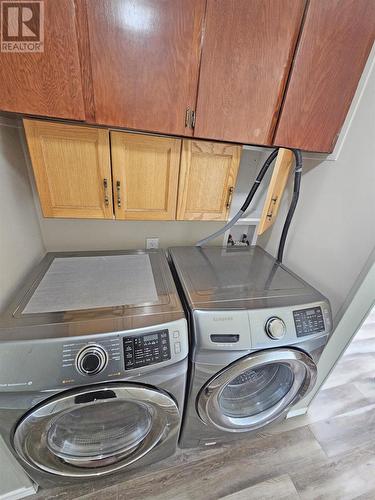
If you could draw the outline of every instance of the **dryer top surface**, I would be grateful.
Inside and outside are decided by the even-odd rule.
[[[237,248],[209,247],[204,248],[196,247],[175,247],[170,249],[170,254],[190,307],[194,309],[208,309],[212,310],[233,309],[254,309],[295,305],[324,300],[323,296],[317,291],[258,246]]]

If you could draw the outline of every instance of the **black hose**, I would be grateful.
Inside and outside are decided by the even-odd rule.
[[[253,184],[249,193],[240,209],[240,210],[245,213],[252,200],[264,176],[271,164],[277,156],[279,150],[277,148],[270,154],[262,166]]]
[[[292,149],[295,157],[295,171],[294,180],[293,195],[292,199],[282,232],[281,238],[280,239],[277,257],[277,261],[281,263],[283,258],[283,254],[286,240],[289,228],[298,202],[300,187],[302,171],[302,156],[300,150]]]
[[[275,149],[269,156],[262,166],[260,171],[257,176],[251,188],[251,189],[242,206],[234,216],[227,224],[217,231],[206,237],[200,240],[196,244],[196,246],[200,247],[204,245],[209,241],[219,236],[225,232],[233,226],[243,215],[247,209],[251,202],[263,178],[269,167],[278,154],[278,149]]]
[[[279,148],[276,148],[268,157],[262,166],[243,204],[236,215],[222,228],[209,236],[196,243],[196,246],[201,246],[224,232],[234,225],[243,215],[249,206],[259,186],[271,164],[277,156]],[[293,195],[291,203],[283,228],[278,248],[277,261],[281,264],[286,240],[289,229],[298,201],[300,188],[302,168],[302,156],[300,150],[292,149],[295,159],[294,180]]]

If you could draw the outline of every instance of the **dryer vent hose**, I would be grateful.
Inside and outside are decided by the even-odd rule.
[[[240,209],[226,225],[211,235],[197,242],[196,245],[200,247],[204,245],[209,241],[223,234],[235,224],[244,214],[247,210],[261,182],[273,161],[277,156],[279,149],[277,148],[271,153],[262,166],[243,204]],[[281,263],[282,261],[285,244],[288,232],[295,210],[298,200],[300,187],[302,167],[302,156],[300,150],[292,149],[295,158],[294,181],[293,195],[291,203],[284,225],[278,248],[277,260]]]

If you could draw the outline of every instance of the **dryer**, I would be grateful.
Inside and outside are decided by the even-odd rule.
[[[318,361],[332,328],[330,305],[325,297],[258,246],[230,249],[219,247],[178,247],[170,249],[171,264],[187,312],[191,337],[189,385],[180,442],[182,448],[204,445],[231,440],[261,429],[284,418],[291,407],[312,389],[316,380]]]
[[[116,472],[122,472],[155,462],[175,453],[183,409],[187,369],[188,337],[185,315],[164,254],[157,251],[144,252],[81,252],[48,254],[26,282],[0,321],[0,433],[32,479],[42,486],[53,486],[62,482],[93,478]]]

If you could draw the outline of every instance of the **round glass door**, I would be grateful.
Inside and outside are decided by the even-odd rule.
[[[83,467],[97,467],[98,462],[109,463],[117,461],[119,456],[124,457],[130,455],[141,443],[146,438],[152,427],[153,419],[152,408],[141,403],[130,401],[115,401],[96,403],[94,408],[90,405],[66,411],[54,419],[49,428],[46,435],[47,445],[50,451],[68,463]]]
[[[83,477],[93,475],[98,476],[115,471],[137,461],[159,444],[168,438],[169,433],[178,427],[180,418],[178,407],[172,398],[165,393],[145,386],[125,383],[91,387],[75,391],[68,391],[46,401],[27,414],[17,426],[14,437],[14,447],[18,454],[30,465],[58,475]]]
[[[210,423],[219,429],[231,432],[243,432],[258,429],[278,419],[293,404],[310,390],[315,382],[316,376],[316,367],[311,358],[302,352],[289,349],[276,349],[261,352],[242,358],[225,369],[214,377],[201,391],[198,397],[198,411],[201,418],[205,423]]]
[[[294,379],[294,373],[288,366],[281,363],[270,363],[270,364],[247,370],[239,375],[227,384],[219,397],[219,405],[224,414],[236,418],[247,417],[257,415],[273,407],[288,394],[293,385]]]

